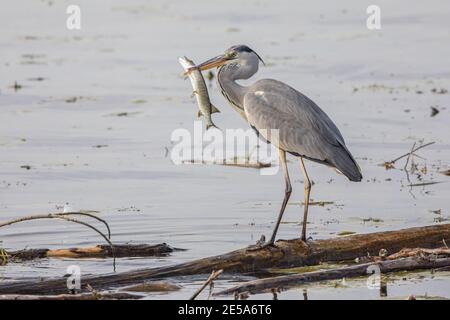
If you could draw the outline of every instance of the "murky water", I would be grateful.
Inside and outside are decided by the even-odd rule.
[[[361,233],[440,223],[450,218],[449,177],[438,172],[450,167],[450,93],[439,93],[450,88],[448,61],[450,54],[450,4],[445,0],[413,5],[406,1],[381,1],[382,30],[370,31],[365,27],[366,5],[357,0],[332,3],[253,1],[201,2],[149,1],[19,1],[5,5],[0,14],[0,221],[31,214],[51,212],[68,202],[75,209],[97,210],[111,225],[114,242],[166,243],[189,250],[162,258],[117,260],[117,271],[171,264],[228,251],[245,246],[270,233],[283,196],[282,175],[262,176],[258,170],[222,166],[174,165],[165,150],[171,148],[170,134],[179,127],[193,130],[196,105],[190,97],[190,84],[181,78],[177,56],[186,55],[198,61],[214,56],[233,44],[244,43],[256,50],[267,63],[254,78],[275,78],[290,84],[315,100],[337,124],[363,171],[364,179],[360,184],[351,183],[331,170],[309,162],[307,166],[314,184],[311,197],[316,201],[334,201],[329,205],[311,207],[309,231],[312,238],[327,238],[345,231]],[[84,227],[56,221],[35,221],[0,229],[0,239],[7,249],[72,247],[98,244],[103,240]],[[79,264],[83,274],[112,271],[111,260],[43,260],[0,267],[0,274],[4,279],[64,275],[67,265]],[[450,278],[446,272],[438,276],[422,273],[405,280],[401,278],[389,283],[388,297],[407,296],[411,294],[450,297]],[[290,158],[290,172],[294,190],[284,221],[279,233],[280,239],[299,236],[303,190],[301,173],[294,158]],[[378,298],[377,291],[367,289],[363,278],[335,288],[334,283],[307,287],[308,298]],[[411,183],[442,182],[438,184],[410,188],[400,160],[397,170],[386,170],[378,164],[408,152],[418,140],[437,143],[420,151],[415,161],[425,173],[411,175]],[[213,82],[210,92],[213,101],[223,112],[214,118],[220,128],[248,128],[221,96]],[[65,28],[66,6],[77,3],[82,8],[82,30],[70,31]],[[149,296],[160,299],[189,297],[202,279],[188,278],[182,280],[183,290],[173,293]],[[301,288],[282,293],[279,298],[304,299]],[[225,279],[216,283],[217,289],[232,285]],[[431,118],[430,106],[435,106],[440,112]],[[14,89],[15,80],[22,87]],[[271,299],[270,295],[256,296]]]

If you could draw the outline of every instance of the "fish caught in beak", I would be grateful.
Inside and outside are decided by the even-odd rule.
[[[188,69],[186,73],[190,73],[189,72],[194,69],[197,69],[201,71],[207,70],[216,67],[218,67],[226,63],[231,59],[225,55],[221,55],[217,56],[202,63]]]

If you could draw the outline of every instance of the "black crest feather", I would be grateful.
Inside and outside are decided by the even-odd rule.
[[[232,46],[229,50],[232,50],[238,52],[249,52],[249,53],[253,52],[264,65],[266,65],[265,64],[262,58],[253,50],[249,47],[245,45],[234,45],[236,46]]]

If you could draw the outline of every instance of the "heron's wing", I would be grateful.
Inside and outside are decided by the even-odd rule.
[[[243,105],[246,117],[250,124],[268,140],[273,140],[265,130],[278,129],[278,141],[271,141],[276,146],[290,153],[334,166],[348,176],[345,171],[355,171],[351,174],[359,172],[355,161],[345,146],[344,139],[336,126],[331,120],[313,101],[294,89],[282,83],[272,80],[265,80],[266,82],[260,84],[256,83],[244,97]],[[357,171],[353,170],[356,165]]]

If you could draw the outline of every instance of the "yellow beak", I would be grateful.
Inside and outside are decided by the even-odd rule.
[[[226,55],[219,55],[200,64],[195,67],[202,71],[210,69],[216,67],[218,67],[226,63],[229,59],[224,56]]]

